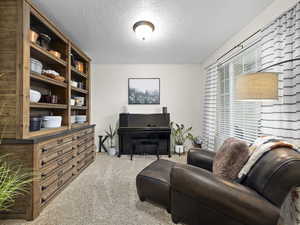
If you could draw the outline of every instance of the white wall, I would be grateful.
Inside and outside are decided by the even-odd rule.
[[[242,29],[242,30],[235,35],[222,46],[213,54],[205,60],[202,64],[204,68],[210,65],[216,61],[216,59],[223,55],[225,53],[232,48],[260,29],[269,24],[275,19],[283,13],[295,5],[299,0],[274,0],[274,2],[266,8],[263,12],[253,19],[253,21]]]
[[[229,40],[209,57],[200,65],[93,65],[92,90],[92,122],[96,124],[96,134],[101,134],[109,124],[116,124],[118,119],[118,114],[122,111],[124,106],[127,105],[128,78],[141,77],[157,77],[161,78],[161,106],[129,106],[129,111],[139,113],[152,113],[161,112],[161,107],[166,105],[171,115],[171,119],[178,122],[193,126],[195,135],[200,135],[202,127],[202,104],[205,74],[205,67],[216,61],[216,59],[258,30],[262,28],[271,22],[277,17],[297,3],[299,0],[274,0],[274,2],[259,15],[248,25]]]
[[[193,126],[194,135],[200,135],[201,130],[202,114],[201,110],[202,106],[203,88],[203,84],[202,67],[199,65],[125,65],[92,65],[92,122],[96,124],[96,135],[101,134],[111,124],[117,124],[119,113],[123,112],[123,108],[126,104],[130,113],[157,113],[162,111],[162,106],[167,106],[171,116],[171,120],[185,124],[187,126]],[[160,78],[161,92],[161,105],[128,105],[128,78],[137,78],[152,78],[150,77]]]

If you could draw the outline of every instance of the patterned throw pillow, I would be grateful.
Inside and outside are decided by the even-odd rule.
[[[226,140],[225,140],[223,144],[217,152],[213,163],[213,174],[219,177],[230,180],[232,181],[237,179],[238,174],[243,167],[244,165],[247,161],[249,157],[249,148],[246,142],[239,140],[235,138],[230,138]]]

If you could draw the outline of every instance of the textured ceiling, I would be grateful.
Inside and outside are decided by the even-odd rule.
[[[160,64],[185,63],[200,63],[234,34],[247,24],[274,0],[63,0],[33,0],[36,5],[67,34],[70,38],[92,57],[94,63],[110,64],[137,63],[156,63]],[[156,30],[151,40],[143,42],[136,38],[131,26],[138,20],[149,20],[155,24]]]

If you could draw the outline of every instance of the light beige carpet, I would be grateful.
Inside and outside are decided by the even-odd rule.
[[[152,162],[156,160],[156,156],[135,156],[132,162],[127,155],[120,158],[110,157],[104,153],[98,154],[95,162],[88,168],[68,187],[56,198],[47,207],[35,221],[31,222],[15,220],[0,221],[0,225],[167,225],[172,224],[170,215],[163,209],[146,202],[140,202],[137,195],[135,181],[136,175],[144,168]],[[186,162],[185,156],[172,156],[171,160]],[[165,156],[161,158],[169,158]]]

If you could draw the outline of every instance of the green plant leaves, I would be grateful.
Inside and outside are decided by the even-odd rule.
[[[7,155],[3,155],[1,156],[0,157],[0,211],[9,211],[9,208],[14,205],[17,196],[24,194],[28,191],[28,186],[33,180],[33,173],[24,168],[20,165],[14,166],[9,163],[8,162],[8,157]]]
[[[185,129],[185,126],[183,124],[179,124],[172,122],[170,124],[172,131],[172,136],[176,145],[184,145],[187,139],[189,139],[189,133],[192,129],[192,127]]]

